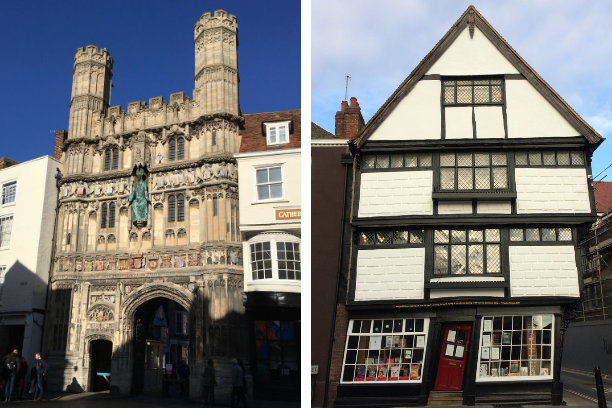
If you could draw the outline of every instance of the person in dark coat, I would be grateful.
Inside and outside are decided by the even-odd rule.
[[[19,373],[21,361],[18,355],[18,350],[14,350],[13,352],[5,356],[3,360],[4,369],[8,372],[8,378],[4,381],[5,397],[5,402],[10,402],[15,385],[18,371]]]
[[[213,360],[209,359],[204,369],[202,382],[203,386],[203,393],[202,406],[208,406],[210,400],[210,406],[214,406],[214,388],[217,384],[216,380],[214,367]]]
[[[33,398],[37,401],[42,401],[43,387],[43,382],[46,376],[48,369],[48,364],[43,360],[41,356],[41,352],[37,352],[35,357],[37,361],[36,364],[36,381],[37,379],[36,386],[36,390]]]
[[[237,402],[241,400],[244,408],[248,408],[247,407],[246,399],[244,389],[244,380],[245,376],[243,368],[239,365],[237,359],[232,359],[231,362],[233,366],[231,372],[231,378],[232,392],[230,398],[230,407],[234,408],[234,398]]]
[[[23,356],[20,359],[20,368],[17,374],[16,380],[18,385],[17,386],[17,399],[21,400],[23,397],[24,388],[28,388],[26,386],[25,379],[28,372],[28,365],[26,360]]]

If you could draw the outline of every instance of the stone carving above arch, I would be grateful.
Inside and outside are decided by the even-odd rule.
[[[146,302],[152,299],[160,297],[174,301],[178,303],[197,319],[201,319],[201,310],[194,303],[195,295],[185,288],[171,282],[157,282],[145,284],[132,291],[130,296],[126,298],[121,308],[121,314],[122,318],[133,318],[135,311]]]
[[[104,305],[98,304],[91,308],[88,312],[87,317],[90,322],[102,323],[113,322],[114,320],[114,312],[108,307]]]

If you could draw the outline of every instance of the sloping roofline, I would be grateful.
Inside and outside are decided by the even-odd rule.
[[[471,4],[468,8],[451,28],[387,100],[354,139],[349,143],[358,148],[362,147],[369,137],[387,117],[402,99],[414,88],[417,83],[450,46],[464,29],[469,27],[472,31],[475,25],[510,62],[542,95],[552,105],[559,111],[562,116],[592,144],[598,145],[604,140],[587,122],[582,119],[556,91],[521,57]]]

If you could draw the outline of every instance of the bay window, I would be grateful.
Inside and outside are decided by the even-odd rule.
[[[270,236],[258,236],[248,243],[249,246],[250,258],[249,258],[251,282],[273,280],[279,280],[284,282],[297,281],[301,281],[301,260],[299,239],[288,234],[275,234]]]

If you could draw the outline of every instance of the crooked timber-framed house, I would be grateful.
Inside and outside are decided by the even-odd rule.
[[[516,53],[472,5],[348,145],[352,156],[352,186],[347,187],[352,235],[350,250],[344,253],[349,267],[341,269],[330,377],[330,399],[336,407],[422,405],[435,400],[468,405],[502,402],[561,404],[563,391],[560,374],[564,334],[580,300],[582,286],[579,237],[596,218],[590,165],[592,153],[603,139]]]
[[[167,365],[186,360],[191,368],[191,395],[199,395],[199,378],[208,358],[216,359],[218,377],[229,376],[229,357],[241,357],[248,361],[248,341],[241,293],[243,289],[242,245],[238,223],[238,190],[235,154],[240,150],[239,129],[244,121],[238,102],[237,17],[222,10],[202,15],[194,27],[195,69],[193,99],[180,92],[172,94],[167,102],[161,96],[128,104],[127,110],[109,104],[114,61],[107,50],[91,46],[77,50],[74,61],[69,130],[56,132],[56,155],[62,163],[49,304],[51,309],[46,324],[44,350],[52,371],[49,387],[64,390],[75,381],[85,390],[101,390],[106,385],[97,373],[107,373],[112,393],[137,393],[158,388]],[[220,381],[217,398],[227,397],[230,390],[229,381]]]

